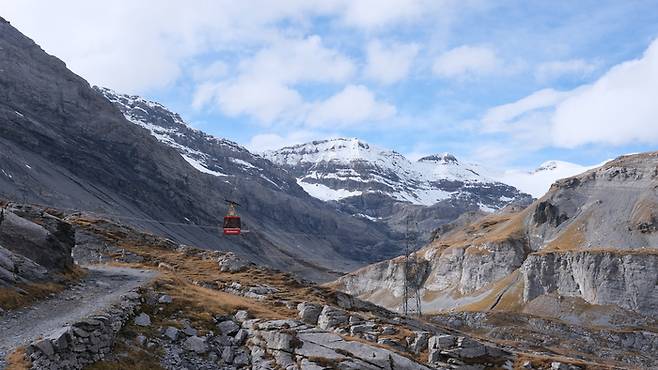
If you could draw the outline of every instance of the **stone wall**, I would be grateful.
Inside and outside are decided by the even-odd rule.
[[[32,369],[47,369],[51,370],[66,369],[81,369],[86,365],[99,361],[109,354],[117,334],[140,305],[140,295],[133,291],[122,296],[120,302],[97,314],[88,317],[61,329],[45,338],[41,339],[30,344],[27,349],[27,354],[32,363]]]

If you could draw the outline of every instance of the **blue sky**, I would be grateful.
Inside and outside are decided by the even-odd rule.
[[[118,1],[103,4],[78,0],[45,3],[31,0],[0,0],[0,14],[48,51],[64,60],[71,69],[96,84],[157,100],[183,116],[190,124],[211,134],[231,139],[256,151],[310,140],[338,136],[358,137],[413,157],[449,150],[462,158],[504,168],[533,168],[545,160],[558,159],[588,165],[625,153],[654,150],[658,141],[658,108],[651,97],[658,96],[658,9],[658,0],[616,1],[357,0],[315,1],[311,0],[181,1]]]

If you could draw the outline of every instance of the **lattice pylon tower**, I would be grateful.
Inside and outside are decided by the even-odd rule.
[[[419,277],[421,273],[416,254],[418,227],[417,223],[409,218],[407,220],[405,239],[404,272],[403,315],[416,315],[420,317],[422,315],[421,306],[421,299],[419,281]]]

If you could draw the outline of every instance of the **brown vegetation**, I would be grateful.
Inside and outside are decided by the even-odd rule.
[[[64,272],[60,273],[54,274],[53,280],[58,282],[39,282],[24,284],[20,284],[15,287],[7,288],[0,288],[0,308],[7,310],[25,307],[35,302],[46,298],[52,294],[55,294],[65,289],[67,285],[75,282],[81,279],[86,273],[82,268],[75,266]]]
[[[6,358],[7,363],[5,369],[6,370],[27,370],[31,368],[31,363],[27,357],[25,347],[19,347],[13,352],[9,354]]]

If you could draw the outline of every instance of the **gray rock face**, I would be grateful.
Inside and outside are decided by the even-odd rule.
[[[46,279],[49,273],[55,273],[65,271],[73,266],[71,251],[74,245],[73,232],[68,224],[62,220],[49,214],[41,213],[34,213],[27,207],[16,207],[11,205],[6,208],[0,209],[0,286],[14,286],[19,283],[37,282]]]
[[[570,252],[553,252],[530,255],[521,268],[524,284],[523,298],[526,302],[546,293],[556,292],[564,296],[581,297],[589,303],[604,305],[612,304],[648,315],[658,315],[658,286],[655,281],[658,274],[658,253],[649,254],[617,251],[574,251]]]

